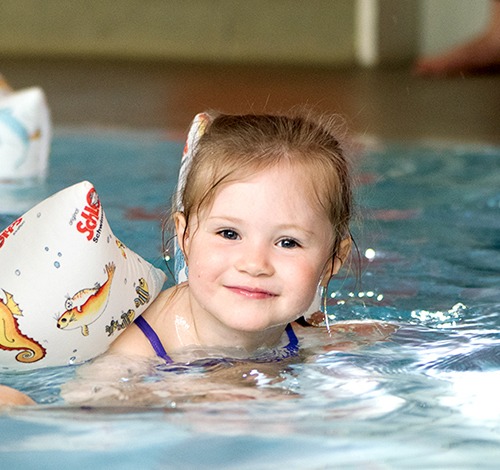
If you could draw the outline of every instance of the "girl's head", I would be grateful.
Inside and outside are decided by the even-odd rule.
[[[349,252],[350,244],[343,243],[341,251],[341,242],[350,239],[349,225],[352,209],[352,194],[349,167],[340,143],[335,134],[336,122],[332,116],[314,116],[308,113],[285,115],[228,115],[222,114],[214,116],[197,144],[184,188],[180,196],[187,227],[192,215],[198,215],[210,208],[218,192],[224,185],[244,180],[266,170],[284,167],[291,168],[302,176],[308,190],[303,196],[328,220],[332,231],[332,261],[336,258],[342,263]]]

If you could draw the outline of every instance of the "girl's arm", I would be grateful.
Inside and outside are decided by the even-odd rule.
[[[35,403],[30,397],[23,393],[17,390],[7,386],[0,385],[0,407],[18,405],[35,405]]]

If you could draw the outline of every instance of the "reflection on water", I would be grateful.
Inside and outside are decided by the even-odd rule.
[[[3,439],[0,448],[6,467],[26,463],[36,454],[38,468],[47,468],[63,456],[75,469],[97,465],[108,468],[236,468],[241,469],[308,468],[496,468],[500,451],[498,384],[500,379],[500,226],[500,148],[413,145],[388,145],[369,152],[360,159],[358,199],[363,223],[354,228],[362,259],[361,284],[349,273],[333,281],[328,299],[328,312],[332,321],[380,319],[400,327],[388,340],[331,348],[333,339],[316,329],[300,330],[302,346],[300,358],[278,363],[223,362],[171,369],[163,367],[131,378],[147,393],[155,394],[154,407],[145,407],[130,400],[113,407],[69,407],[60,399],[60,386],[75,376],[74,367],[2,376],[2,382],[22,388],[44,405],[37,409],[5,411],[0,421]],[[174,187],[181,145],[162,141],[159,135],[61,134],[54,140],[53,170],[48,183],[52,191],[86,178],[97,186],[116,234],[153,263],[160,265],[159,225],[143,214],[157,213]],[[131,381],[123,380],[121,392],[131,389]]]

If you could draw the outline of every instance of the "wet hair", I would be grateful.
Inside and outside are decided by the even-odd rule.
[[[335,133],[339,127],[337,117],[329,115],[315,115],[310,112],[298,112],[290,114],[258,114],[236,115],[221,114],[213,116],[213,120],[198,142],[187,177],[184,189],[180,195],[187,226],[192,215],[209,208],[222,185],[246,179],[260,172],[283,165],[295,168],[310,185],[310,191],[304,196],[311,198],[311,203],[327,216],[331,225],[333,235],[332,258],[337,253],[341,241],[350,236],[349,225],[352,215],[352,191],[349,165],[340,142]]]

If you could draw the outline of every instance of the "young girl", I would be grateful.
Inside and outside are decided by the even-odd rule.
[[[351,244],[349,229],[352,199],[348,164],[334,132],[333,120],[300,115],[219,115],[214,117],[206,116],[206,130],[197,143],[178,206],[172,211],[177,239],[188,268],[188,281],[163,292],[137,322],[125,331],[111,346],[110,352],[146,356],[158,355],[169,362],[190,359],[185,349],[222,350],[238,357],[254,356],[259,350],[284,346],[284,354],[293,353],[297,347],[297,339],[290,324],[304,315],[310,308],[319,291],[323,291],[349,255]]]
[[[204,131],[192,150],[192,162],[182,168],[179,189],[172,213],[178,243],[187,266],[188,280],[162,292],[136,323],[131,325],[111,346],[107,354],[96,362],[120,369],[116,358],[134,358],[124,362],[132,369],[144,359],[156,358],[168,362],[187,362],[206,357],[256,358],[272,349],[276,359],[297,355],[299,344],[291,323],[316,310],[312,306],[348,258],[352,244],[349,227],[352,211],[352,194],[349,166],[337,137],[333,118],[297,114],[287,115],[201,115]],[[75,403],[82,387],[69,387],[65,394]],[[381,339],[388,333],[375,327],[376,339]],[[100,367],[104,375],[113,375],[109,367]]]

